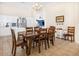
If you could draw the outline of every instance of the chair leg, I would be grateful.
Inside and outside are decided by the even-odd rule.
[[[41,48],[40,45],[41,47],[40,41],[40,39],[38,44],[39,54],[41,52]]]
[[[29,41],[29,43],[28,54],[29,56],[31,54],[31,50],[32,40],[31,41],[32,37]]]
[[[49,41],[49,39],[47,39],[48,48],[50,48]]]
[[[75,41],[75,37],[73,35],[73,43]]]
[[[28,56],[28,46],[26,42],[26,53]]]
[[[47,40],[45,38],[45,50],[47,50],[47,43],[46,45]]]
[[[54,42],[55,40],[55,34],[54,36]]]
[[[41,41],[42,44],[42,48],[43,46],[43,39],[42,42]]]
[[[16,46],[14,46],[14,51],[13,56],[17,55],[16,54]]]
[[[73,41],[72,38],[73,39],[71,35],[71,42]]]
[[[14,44],[12,44],[12,53],[13,55],[14,45]]]
[[[28,55],[28,47],[26,45],[26,55]]]
[[[34,47],[34,40],[33,42],[33,49]]]
[[[54,41],[52,37],[52,45],[54,45]]]

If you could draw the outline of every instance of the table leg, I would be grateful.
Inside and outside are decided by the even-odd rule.
[[[32,41],[32,36],[29,40],[29,44],[28,51],[28,55],[32,54],[31,53],[31,49]]]

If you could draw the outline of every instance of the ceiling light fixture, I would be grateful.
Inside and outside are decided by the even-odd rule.
[[[42,5],[39,3],[34,3],[33,8],[35,11],[40,11],[42,9]]]

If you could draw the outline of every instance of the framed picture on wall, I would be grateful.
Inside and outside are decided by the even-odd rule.
[[[56,22],[64,22],[64,16],[56,16]]]

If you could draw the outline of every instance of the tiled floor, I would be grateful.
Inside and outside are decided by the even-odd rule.
[[[50,45],[52,46],[46,50],[42,47],[42,49],[41,53],[38,53],[38,49],[36,48],[32,48],[31,55],[32,56],[78,56],[79,54],[79,44],[78,44],[74,42],[71,43],[70,41],[60,40],[62,39],[56,39],[55,41],[55,45],[54,46]],[[11,37],[0,37],[0,55],[3,56],[12,56],[11,51],[11,44],[12,40],[11,42]],[[19,46],[17,49],[16,55],[19,56],[26,56],[25,49],[21,49]]]

